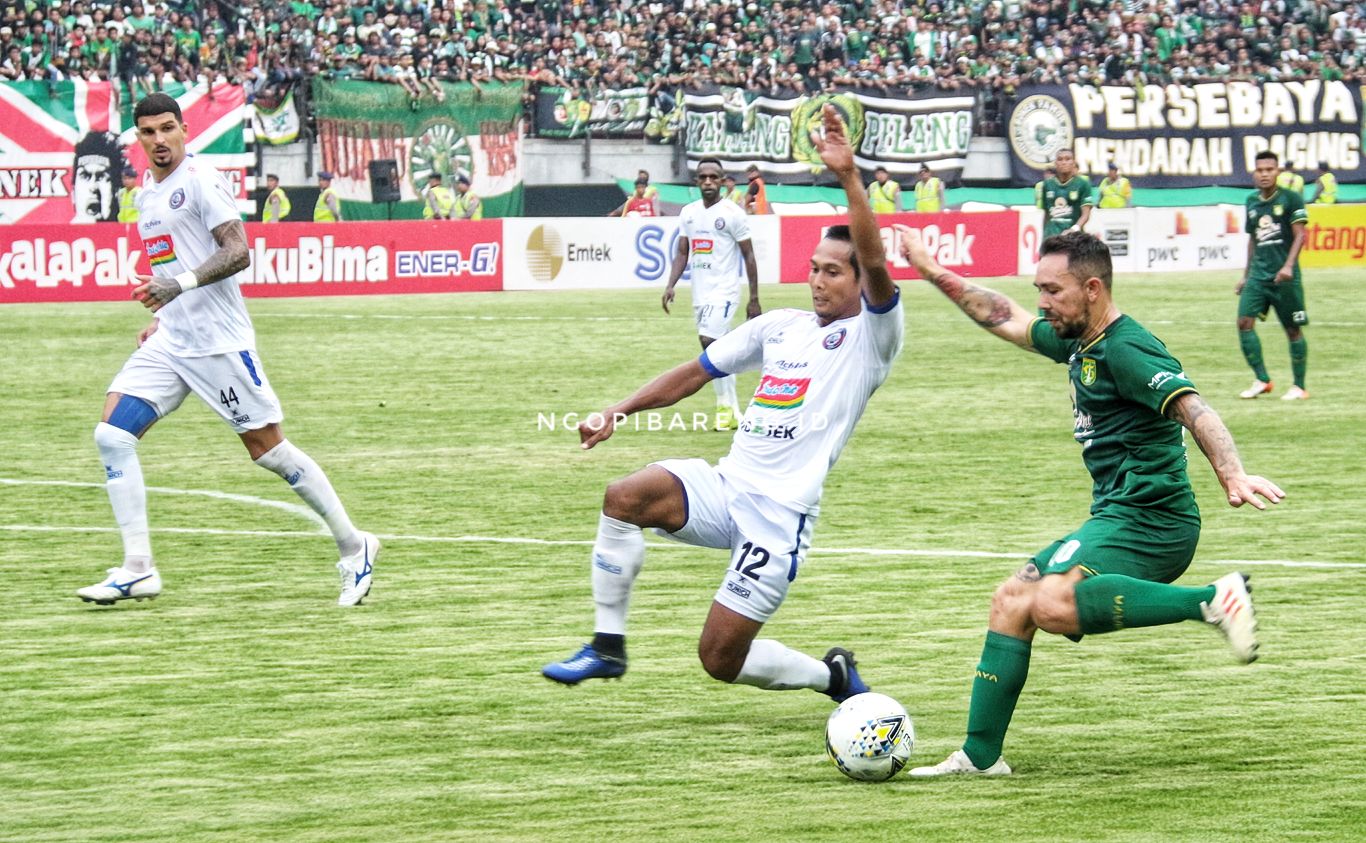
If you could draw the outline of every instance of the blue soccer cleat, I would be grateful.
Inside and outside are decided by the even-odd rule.
[[[856,669],[857,663],[852,652],[845,649],[836,647],[829,650],[823,660],[830,670],[831,677],[829,689],[825,693],[835,702],[840,703],[853,696],[867,692],[871,689],[863,682]]]
[[[626,671],[626,660],[607,657],[597,652],[591,644],[585,644],[579,651],[566,660],[549,664],[542,669],[542,673],[547,679],[568,685],[575,685],[587,679],[598,678],[607,679],[621,677]]]

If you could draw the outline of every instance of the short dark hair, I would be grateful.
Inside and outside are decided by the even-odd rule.
[[[719,159],[710,156],[702,158],[698,161],[697,168],[699,168],[705,164],[714,164],[723,174],[725,171],[725,167]],[[641,173],[645,171],[637,171]]]
[[[1255,155],[1255,161],[1270,160],[1279,165],[1279,159],[1276,153],[1269,150],[1264,150]]]
[[[138,102],[134,109],[134,122],[145,116],[154,116],[166,113],[172,114],[178,122],[184,122],[180,106],[174,98],[164,93],[159,92],[148,95]]]
[[[1039,253],[1041,257],[1056,254],[1061,254],[1067,256],[1067,267],[1069,272],[1083,281],[1092,277],[1099,278],[1107,290],[1111,289],[1113,276],[1111,255],[1107,245],[1103,241],[1091,234],[1081,231],[1072,231],[1046,238]]]
[[[267,180],[272,180],[279,181],[278,175],[274,174],[267,174],[266,177]]]
[[[850,248],[850,262],[854,270],[856,279],[862,275],[856,249],[853,244],[851,231],[849,226],[844,224],[830,226],[826,231],[823,238],[849,244]]]

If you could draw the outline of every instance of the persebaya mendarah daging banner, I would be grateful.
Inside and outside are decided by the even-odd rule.
[[[1361,154],[1363,131],[1362,88],[1340,81],[1306,80],[1258,83],[1235,81],[1159,86],[1022,85],[1008,122],[1014,182],[1022,186],[1035,184],[1060,148],[1074,148],[1080,172],[1095,178],[1104,175],[1111,161],[1140,187],[1251,186],[1256,154],[1268,149],[1311,182],[1319,165],[1326,164],[1342,183],[1366,182],[1366,165]]]
[[[686,146],[689,165],[693,170],[700,159],[710,157],[720,159],[729,171],[738,174],[751,164],[757,165],[767,180],[777,183],[808,184],[832,181],[820,161],[810,133],[820,126],[820,114],[826,102],[835,105],[845,123],[854,149],[856,164],[870,176],[877,166],[885,166],[896,181],[912,181],[924,163],[950,183],[957,180],[964,166],[973,128],[973,97],[923,94],[885,96],[853,91],[812,96],[773,97],[727,86],[685,94]]]

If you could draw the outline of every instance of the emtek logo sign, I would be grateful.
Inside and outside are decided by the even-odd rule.
[[[528,237],[526,248],[527,269],[534,280],[541,282],[551,282],[557,278],[566,263],[611,263],[613,246],[601,243],[578,243],[566,240],[554,226],[547,224],[537,225]]]

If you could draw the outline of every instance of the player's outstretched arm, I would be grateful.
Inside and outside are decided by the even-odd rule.
[[[822,112],[823,134],[812,138],[822,161],[837,177],[846,194],[850,232],[861,273],[862,292],[869,305],[879,309],[888,304],[895,294],[895,288],[887,268],[887,261],[877,220],[873,213],[853,158],[853,150],[845,132],[844,125],[833,105],[826,104]]]
[[[219,281],[245,269],[250,265],[250,257],[243,225],[240,220],[231,220],[213,228],[212,233],[218,248],[205,262],[195,269],[183,272],[171,278],[151,276],[136,276],[143,283],[134,289],[133,297],[154,313],[185,291]]]
[[[597,413],[592,414],[579,425],[582,449],[587,450],[611,436],[616,424],[637,412],[671,406],[681,400],[696,393],[712,379],[698,360],[694,359],[665,372],[643,386],[628,398]]]
[[[1166,414],[1189,430],[1198,445],[1209,461],[1226,493],[1229,504],[1235,508],[1247,503],[1260,510],[1267,508],[1258,495],[1273,504],[1280,502],[1286,495],[1278,486],[1263,477],[1246,474],[1231,434],[1216,412],[1197,393],[1189,392],[1175,398],[1168,407]]]
[[[998,336],[1023,348],[1030,348],[1029,328],[1036,317],[1004,294],[970,283],[936,263],[925,245],[919,231],[897,223],[893,228],[897,233],[903,258],[914,267],[921,276],[935,286],[980,326]]]

